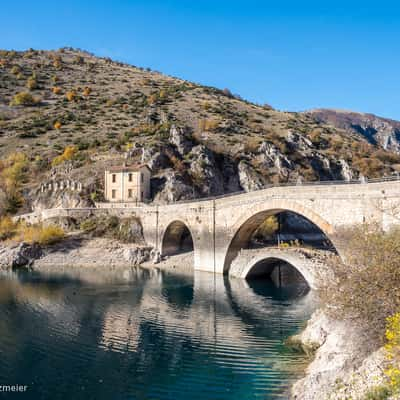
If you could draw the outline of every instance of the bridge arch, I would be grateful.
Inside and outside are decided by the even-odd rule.
[[[168,224],[164,230],[161,235],[161,255],[172,255],[187,251],[191,251],[194,250],[194,237],[188,223],[182,220],[174,220]]]
[[[282,272],[284,276],[283,280],[287,282],[298,283],[304,281],[310,288],[315,289],[319,286],[321,279],[326,278],[329,274],[327,265],[321,261],[317,260],[308,253],[311,251],[299,248],[288,249],[272,248],[264,248],[262,249],[255,249],[242,251],[229,270],[229,276],[245,279],[261,276],[270,276],[276,273],[278,268],[281,274],[279,266],[283,265]]]
[[[240,250],[247,247],[253,234],[263,221],[270,216],[286,211],[300,215],[312,223],[321,230],[324,235],[329,239],[336,251],[338,250],[333,236],[335,232],[334,227],[323,218],[310,209],[292,200],[278,199],[274,199],[265,202],[261,202],[251,207],[245,209],[233,225],[230,231],[230,237],[224,250],[223,261],[223,273],[229,272],[232,261],[236,258]]]

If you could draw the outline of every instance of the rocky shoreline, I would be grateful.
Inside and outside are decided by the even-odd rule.
[[[292,386],[291,395],[292,400],[343,400],[347,399],[356,400],[375,400],[377,397],[369,397],[374,389],[385,382],[385,376],[384,371],[386,367],[385,352],[383,348],[374,349],[360,330],[349,322],[334,320],[326,315],[325,311],[318,309],[312,316],[303,332],[291,338],[290,342],[299,346],[313,358],[305,371],[305,375]],[[393,396],[390,400],[399,400],[400,396]]]
[[[21,243],[0,244],[0,270],[7,270],[25,267],[35,271],[52,271],[56,265],[58,269],[70,268],[105,269],[128,268],[139,265],[145,268],[153,268],[156,264],[158,269],[164,269],[182,271],[191,271],[193,267],[193,252],[184,253],[161,259],[159,254],[151,246],[122,243],[116,240],[103,238],[90,238],[80,235],[70,235],[60,243],[44,247],[35,244]]]

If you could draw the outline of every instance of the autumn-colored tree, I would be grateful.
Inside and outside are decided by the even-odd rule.
[[[264,240],[269,239],[274,236],[277,231],[278,231],[279,225],[276,216],[273,215],[266,218],[257,229],[253,235],[255,238]]]
[[[56,121],[53,126],[54,126],[54,129],[58,130],[60,129],[62,125],[60,121]]]
[[[22,205],[23,201],[21,193],[21,188],[26,178],[26,174],[28,165],[28,160],[24,153],[12,153],[5,159],[0,162],[0,187],[2,194],[0,207],[1,213],[14,213]]]
[[[63,63],[61,56],[57,55],[54,55],[53,58],[53,64],[54,68],[58,69],[62,69],[62,61]]]
[[[58,165],[66,161],[72,160],[77,153],[78,151],[77,147],[70,145],[72,146],[67,146],[64,150],[63,154],[62,154],[58,156],[53,159],[52,164],[53,167]]]
[[[60,93],[61,95],[62,89],[60,87],[56,86],[55,85],[52,89],[53,94],[59,95]]]
[[[87,97],[91,94],[92,90],[90,87],[86,86],[83,91],[83,95],[86,97]]]
[[[68,91],[66,94],[66,96],[67,100],[71,102],[76,100],[77,95],[75,91]]]

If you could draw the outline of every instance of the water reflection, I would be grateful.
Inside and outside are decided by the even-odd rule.
[[[299,297],[299,293],[285,293],[275,289],[267,282],[254,284],[238,279],[227,280],[223,276],[197,272],[192,275],[180,275],[154,270],[134,269],[95,273],[76,269],[73,273],[53,275],[25,274],[3,276],[0,280],[0,380],[3,384],[16,382],[29,385],[29,391],[22,396],[27,398],[88,399],[178,399],[190,397],[194,399],[271,399],[279,397],[297,373],[296,369],[304,359],[283,346],[284,339],[295,332],[310,315],[314,302],[312,292]]]

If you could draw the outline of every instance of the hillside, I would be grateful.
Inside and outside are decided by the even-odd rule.
[[[147,162],[153,169],[152,190],[155,201],[164,202],[259,188],[268,183],[308,180],[355,179],[365,176],[372,178],[393,174],[398,168],[400,156],[383,148],[378,141],[372,143],[356,130],[324,123],[316,114],[280,112],[269,107],[252,104],[232,95],[227,89],[223,90],[203,86],[148,70],[96,57],[85,52],[65,48],[57,51],[0,51],[0,156],[3,160],[0,198],[11,198],[16,190],[24,198],[18,200],[14,210],[24,204],[24,208],[79,204],[101,199],[104,166],[126,163]],[[65,194],[41,195],[39,189],[41,184],[58,179],[72,179],[83,183],[85,198]],[[16,158],[9,155],[16,152],[26,154],[18,184],[8,178]]]
[[[371,144],[378,145],[386,149],[396,152],[400,152],[400,122],[393,120],[376,116],[372,114],[360,113],[349,111],[345,111],[326,109],[310,110],[307,114],[311,116],[321,123],[329,124],[337,128],[346,130],[364,136]]]

